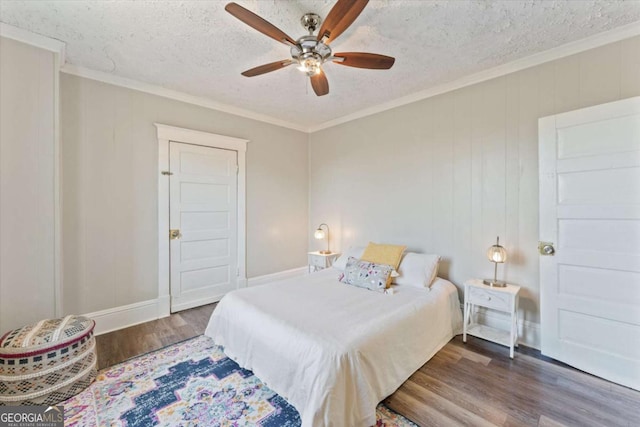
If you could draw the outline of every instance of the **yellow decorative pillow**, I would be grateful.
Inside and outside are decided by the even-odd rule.
[[[378,244],[370,242],[366,248],[361,258],[364,261],[372,262],[378,264],[384,264],[392,266],[397,271],[399,265],[406,247],[401,245]],[[387,289],[391,282],[391,276],[388,277],[387,284]]]

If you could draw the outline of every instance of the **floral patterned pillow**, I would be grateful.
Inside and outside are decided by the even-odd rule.
[[[392,266],[384,264],[378,264],[366,261],[363,261],[353,257],[349,257],[344,271],[339,277],[339,282],[380,292],[385,292],[387,282],[393,270]]]

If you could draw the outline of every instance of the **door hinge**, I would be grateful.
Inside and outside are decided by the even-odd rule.
[[[170,176],[174,174],[173,173],[169,171],[162,171],[161,174],[166,176]]]
[[[235,166],[236,170],[236,174],[239,174],[239,165],[236,164]]]

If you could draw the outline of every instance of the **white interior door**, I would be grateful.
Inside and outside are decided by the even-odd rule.
[[[174,312],[220,300],[224,294],[237,287],[237,153],[233,151],[174,142],[170,142],[170,169],[172,173],[170,180],[170,228],[180,234],[170,240],[170,277],[171,311]]]
[[[555,243],[555,256],[540,256],[542,353],[593,374],[640,391],[640,97],[620,101],[540,119],[540,240]]]

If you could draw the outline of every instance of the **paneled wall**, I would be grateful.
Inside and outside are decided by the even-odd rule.
[[[247,264],[248,278],[304,266],[306,261],[308,214],[308,147],[306,134],[256,121],[128,89],[69,75],[61,74],[62,124],[63,196],[64,312],[87,313],[158,298],[157,198],[158,144],[154,122],[250,140],[247,151]]]
[[[509,255],[509,262],[499,267],[499,276],[523,287],[520,315],[534,328],[539,319],[538,224],[538,117],[640,95],[640,37],[635,37],[361,119],[314,133],[310,137],[310,231],[318,223],[326,221],[331,227],[335,250],[370,241],[406,244],[409,250],[440,254],[445,258],[440,273],[460,287],[467,278],[492,276],[493,267],[484,254],[498,234]],[[310,250],[321,246],[310,236]],[[537,346],[537,338],[527,341]]]
[[[55,53],[0,36],[0,335],[7,330],[48,317],[54,317],[55,311],[55,203],[55,123],[57,67]]]

